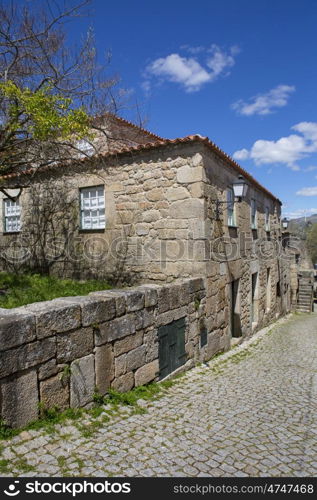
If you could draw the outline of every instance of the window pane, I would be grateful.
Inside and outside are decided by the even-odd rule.
[[[20,231],[21,225],[20,217],[21,209],[19,204],[19,200],[14,201],[9,199],[4,199],[4,231],[9,232],[16,232]]]

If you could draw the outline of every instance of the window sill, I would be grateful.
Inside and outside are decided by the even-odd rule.
[[[4,230],[3,235],[16,235],[21,233],[21,231],[5,231]]]

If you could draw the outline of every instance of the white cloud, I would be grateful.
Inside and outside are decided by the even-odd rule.
[[[317,166],[309,166],[303,170],[306,172],[309,172],[317,170]]]
[[[248,159],[250,155],[249,151],[248,150],[244,148],[244,149],[239,150],[235,152],[233,156],[234,158],[235,159],[239,161]]]
[[[272,89],[266,93],[257,95],[253,97],[247,102],[239,100],[232,104],[232,108],[237,111],[237,113],[242,115],[249,116],[256,114],[260,115],[264,115],[271,114],[276,108],[280,108],[286,106],[291,93],[295,91],[295,87],[287,85],[278,85],[277,87]]]
[[[307,196],[317,196],[317,186],[315,187],[309,187],[303,188],[296,192],[296,195]]]
[[[308,208],[304,209],[299,209],[291,211],[284,211],[283,209],[283,216],[285,216],[289,218],[298,218],[311,215],[317,213],[317,208]],[[284,207],[285,209],[285,204]]]
[[[208,51],[211,55],[207,59],[206,63],[208,67],[211,71],[211,79],[215,79],[219,75],[224,72],[235,64],[234,56],[237,52],[236,51],[236,47],[232,47],[230,53],[227,54],[223,51],[216,45],[212,45]]]
[[[183,45],[179,48],[186,51],[189,53],[193,54],[197,54],[203,52],[204,52],[207,50],[206,47],[202,46],[197,46],[193,47],[188,45]]]
[[[312,143],[316,143],[317,141],[317,123],[315,122],[300,122],[292,127],[292,129],[302,134],[308,141],[312,141]]]
[[[199,90],[204,84],[212,82],[217,79],[220,75],[227,76],[231,67],[235,64],[234,56],[237,52],[237,47],[232,47],[227,53],[216,45],[212,45],[208,50],[203,47],[193,47],[183,46],[183,49],[192,54],[192,57],[184,57],[177,53],[171,54],[165,57],[159,58],[151,62],[145,69],[145,81],[143,84],[143,88],[148,91],[154,78],[158,78],[160,82],[165,81],[177,83],[183,86],[186,92],[194,92]],[[200,54],[200,60],[198,60],[198,54]],[[202,62],[202,54],[204,59]]]
[[[293,170],[301,170],[297,163],[298,161],[316,152],[317,152],[317,123],[313,122],[300,122],[291,128],[302,135],[292,134],[274,141],[268,140],[256,140],[250,150],[244,149],[238,150],[233,154],[233,158],[237,160],[246,159],[252,159],[257,165],[266,164],[284,164]]]

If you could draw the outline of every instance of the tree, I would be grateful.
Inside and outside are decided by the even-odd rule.
[[[0,258],[4,267],[16,273],[25,270],[48,275],[54,266],[58,265],[61,271],[61,275],[65,274],[70,261],[70,254],[73,259],[73,263],[76,264],[74,242],[74,234],[78,229],[77,214],[78,200],[69,183],[65,181],[56,184],[47,180],[39,184],[31,184],[27,191],[28,201],[26,205],[21,233],[17,237],[13,237],[10,243],[1,252]],[[80,257],[78,253],[78,260],[80,263]]]
[[[98,65],[92,32],[89,31],[82,45],[75,50],[68,46],[65,31],[65,22],[81,14],[90,0],[85,0],[68,8],[60,9],[60,3],[49,0],[45,2],[37,0],[30,2],[23,0],[9,3],[5,0],[0,1],[0,176],[27,170],[36,171],[41,168],[62,162],[66,162],[79,155],[91,156],[86,147],[81,147],[83,137],[93,145],[94,129],[108,133],[90,117],[97,115],[102,115],[108,111],[116,111],[117,104],[114,95],[114,89],[117,82],[117,78],[109,78],[106,73],[106,65],[102,67]],[[5,181],[2,177],[0,181],[0,191],[5,192]]]

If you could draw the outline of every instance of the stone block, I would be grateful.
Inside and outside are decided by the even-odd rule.
[[[147,308],[142,311],[141,311],[143,319],[143,328],[147,328],[155,323],[155,319],[154,310],[153,308]]]
[[[63,410],[69,407],[69,389],[68,380],[63,379],[60,373],[40,383],[40,400],[44,407],[45,408],[52,408],[56,407]]]
[[[196,154],[192,156],[191,160],[191,164],[195,167],[197,167],[199,165],[203,165],[203,158],[201,154],[200,153],[196,153]]]
[[[82,312],[82,326],[89,326],[107,321],[115,317],[116,311],[116,305],[115,298],[111,296],[109,297],[101,296],[97,298],[91,296],[83,302],[81,306]]]
[[[207,340],[207,344],[205,352],[206,354],[206,359],[209,359],[216,354],[222,350],[221,348],[220,339],[220,333],[219,331],[215,331],[213,332],[208,334]]]
[[[107,290],[105,291],[98,291],[89,293],[89,297],[103,298],[114,298],[115,300],[116,312],[115,316],[119,316],[123,315],[126,311],[126,307],[125,292],[117,290]]]
[[[115,297],[116,307],[116,316],[121,316],[126,313],[126,296],[125,292],[117,291],[118,290],[114,290],[112,291],[108,291]]]
[[[174,312],[173,310],[169,310],[165,312],[158,315],[157,318],[157,326],[165,325],[173,321],[174,319]]]
[[[93,336],[93,330],[91,327],[87,327],[68,333],[58,335],[56,339],[57,341],[57,359],[58,363],[67,363],[72,361],[75,359],[80,358],[92,353],[94,345]]]
[[[96,381],[96,385],[99,391],[102,395],[106,394],[111,385],[111,381],[113,380],[114,376],[114,357],[111,345],[104,345],[100,347],[97,347],[95,353],[95,363]]]
[[[129,314],[100,325],[95,330],[95,345],[98,346],[102,345],[108,342],[111,342],[130,335],[135,332],[135,318],[134,314]]]
[[[35,330],[35,318],[33,314],[25,312],[23,313],[17,308],[9,310],[1,309],[0,312],[0,350],[4,351],[13,347],[21,345],[30,342],[35,339],[36,335]]]
[[[151,307],[156,305],[158,301],[158,289],[161,287],[158,285],[145,285],[141,287],[138,288],[144,292],[145,298],[145,307]]]
[[[148,191],[146,193],[146,197],[148,200],[153,202],[162,200],[163,196],[163,192],[162,188],[155,188]]]
[[[158,358],[159,352],[158,354],[159,346],[157,329],[153,329],[145,334],[144,339],[144,345],[146,345],[146,363],[148,363]]]
[[[1,411],[3,420],[6,424],[15,428],[25,426],[30,422],[38,418],[38,405],[39,401],[38,392],[37,377],[36,370],[32,370],[24,373],[16,377],[11,377],[5,380],[2,380],[0,386],[2,409]]]
[[[179,303],[181,306],[189,304],[190,300],[190,294],[189,285],[188,281],[185,281],[180,284],[178,289],[179,291],[179,297],[178,299]]]
[[[159,290],[158,291],[158,312],[161,313],[168,311],[170,308],[170,299],[169,288],[168,286],[164,286]]]
[[[144,222],[154,222],[160,219],[161,218],[161,214],[159,210],[148,210],[144,212],[143,213],[142,218]]]
[[[44,380],[57,374],[62,369],[61,366],[58,366],[55,358],[53,358],[40,365],[38,369],[38,377],[40,381]]]
[[[150,362],[136,370],[135,375],[135,386],[145,385],[146,384],[152,381],[158,376],[159,368],[159,364],[158,360],[153,360],[155,361]]]
[[[140,331],[132,335],[130,335],[121,340],[117,340],[114,344],[114,356],[116,357],[121,355],[122,354],[132,350],[141,345],[142,345],[143,341],[143,333],[144,332]]]
[[[144,300],[145,302],[144,294],[143,292],[136,289],[137,290],[130,290],[126,292],[126,308],[127,312],[131,312],[139,310],[143,308],[144,306]]]
[[[70,407],[82,407],[92,401],[95,387],[94,359],[94,355],[91,354],[80,359],[76,360],[71,363],[70,388]]]
[[[204,219],[204,212],[205,208],[204,201],[200,199],[195,199],[191,198],[171,203],[169,210],[170,217],[178,219],[190,219],[195,218]]]
[[[130,390],[134,387],[134,373],[130,372],[126,374],[117,378],[113,381],[111,385],[113,389],[119,392],[126,392]]]
[[[180,303],[180,299],[181,285],[171,285],[169,289],[169,298],[170,308],[173,309],[179,307]]]
[[[123,375],[127,372],[126,361],[126,354],[123,354],[115,358],[115,378],[117,378]]]
[[[170,201],[175,201],[185,199],[189,197],[190,196],[188,190],[184,187],[171,187],[169,188],[168,188],[165,194],[165,197]]]
[[[150,224],[146,224],[138,223],[140,224],[136,224],[135,229],[136,234],[139,236],[147,235],[148,234],[151,227]]]
[[[54,337],[47,338],[40,341],[36,341],[10,350],[3,355],[0,356],[0,378],[8,376],[21,370],[24,370],[45,362],[56,355],[56,341]]]
[[[60,299],[55,299],[50,301],[31,304],[25,307],[25,310],[29,311],[35,315],[36,321],[36,330],[37,338],[41,339],[52,335],[55,333],[64,332],[80,327],[81,315],[79,304],[72,304],[70,299],[68,304]]]
[[[190,293],[194,293],[205,289],[204,283],[204,279],[202,278],[194,278],[189,281],[189,289]]]
[[[146,345],[142,345],[131,351],[129,351],[126,355],[126,371],[128,372],[136,369],[145,364],[146,349]]]

